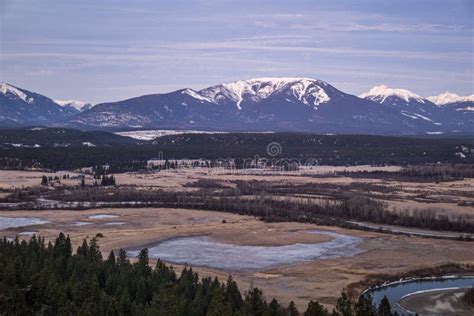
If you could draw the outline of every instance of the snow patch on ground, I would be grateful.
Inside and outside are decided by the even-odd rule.
[[[455,110],[457,111],[474,111],[474,107],[467,107],[463,108],[459,108]]]
[[[94,214],[96,215],[91,215],[87,217],[90,219],[105,219],[116,218],[120,217],[118,215],[106,214]]]
[[[34,217],[0,217],[0,230],[3,230],[9,228],[15,228],[29,226],[36,225],[40,225],[45,224],[50,222],[40,218]]]

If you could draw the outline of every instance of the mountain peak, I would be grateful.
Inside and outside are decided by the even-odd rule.
[[[443,105],[451,103],[460,102],[474,102],[474,94],[469,96],[460,96],[454,93],[452,93],[448,91],[445,92],[436,96],[431,96],[427,98],[430,101],[437,105]]]
[[[299,78],[295,77],[266,77],[262,78],[256,78],[236,81],[215,86],[204,89],[198,92],[200,96],[204,98],[210,102],[218,104],[229,100],[235,103],[239,110],[241,107],[241,103],[245,101],[259,101],[279,93],[286,93],[289,97],[293,97],[307,105],[313,104],[315,106],[329,101],[330,97],[324,89],[330,85],[322,81],[303,77]]]
[[[82,111],[91,108],[92,106],[91,104],[86,102],[75,100],[54,100],[55,103],[63,107],[68,107],[73,108],[79,111]]]
[[[424,99],[420,96],[408,90],[404,89],[398,89],[390,88],[385,85],[380,85],[374,87],[367,92],[364,93],[358,96],[361,98],[368,99],[379,103],[383,103],[387,98],[392,97],[396,97],[408,103],[413,100],[414,100],[420,103],[425,103]]]
[[[0,93],[4,94],[5,95],[10,95],[14,97],[14,98],[18,98],[28,103],[32,103],[34,100],[34,98],[28,97],[28,95],[21,90],[14,86],[7,83],[1,83],[0,86]]]

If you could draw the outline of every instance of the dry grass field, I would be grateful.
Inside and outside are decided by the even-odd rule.
[[[262,288],[267,298],[275,297],[284,304],[293,299],[302,311],[309,300],[314,299],[328,306],[333,306],[342,288],[371,274],[384,273],[396,273],[453,262],[474,264],[474,253],[470,242],[411,237],[297,223],[267,223],[252,217],[218,212],[177,209],[141,208],[105,208],[80,211],[62,210],[36,211],[0,211],[0,217],[36,217],[50,222],[40,225],[0,230],[0,235],[11,237],[23,232],[35,232],[51,241],[61,232],[69,233],[76,247],[85,238],[92,238],[100,233],[99,243],[104,257],[113,249],[139,247],[174,237],[206,235],[213,240],[236,245],[257,246],[277,246],[301,243],[321,243],[329,241],[333,237],[322,234],[306,234],[307,230],[317,229],[363,238],[360,247],[363,251],[353,256],[304,262],[257,271],[246,272],[226,271],[204,267],[193,267],[203,276],[217,276],[223,280],[231,273],[244,291],[253,286]],[[118,187],[131,187],[142,190],[196,190],[202,188],[198,181],[211,181],[225,187],[235,187],[238,181],[263,181],[270,186],[278,185],[290,188],[304,185],[308,187],[323,187],[330,184],[336,192],[352,189],[355,193],[368,194],[385,203],[390,210],[413,209],[424,209],[451,216],[463,215],[471,221],[474,216],[474,209],[469,203],[474,200],[474,179],[438,183],[388,180],[375,177],[363,177],[337,176],[332,173],[337,170],[397,172],[398,167],[364,167],[351,168],[319,167],[302,171],[269,174],[265,171],[231,171],[211,169],[184,169],[155,173],[125,173],[115,175]],[[42,175],[52,176],[57,175],[39,172],[21,171],[0,171],[0,188],[8,191],[14,188],[25,188],[39,185]],[[296,193],[277,197],[294,199],[304,196],[324,201],[329,195],[305,194]],[[363,192],[366,184],[379,186],[380,191]],[[64,186],[78,185],[79,179],[61,181]],[[88,218],[97,214],[116,215],[112,218]],[[93,179],[87,175],[86,184],[92,183]],[[175,265],[177,271],[183,266]],[[3,197],[9,192],[1,192]]]

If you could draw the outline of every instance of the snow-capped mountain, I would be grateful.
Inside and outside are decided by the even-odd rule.
[[[473,129],[474,125],[474,95],[466,96],[460,96],[456,94],[448,92],[446,92],[436,96],[428,97],[428,99],[440,107],[441,112],[443,116],[450,119],[449,122],[447,122],[452,130],[460,130]]]
[[[257,78],[218,85],[197,91],[190,89],[185,89],[165,94],[148,95],[118,102],[100,104],[78,115],[69,121],[70,125],[92,128],[126,129],[135,128],[160,128],[249,131],[294,131],[336,133],[379,133],[386,134],[397,133],[401,130],[415,133],[422,132],[422,128],[411,124],[399,111],[381,107],[377,104],[340,91],[324,81],[306,78]]]
[[[390,88],[385,85],[379,85],[381,86],[376,86],[368,91],[358,96],[361,98],[366,99],[382,104],[390,104],[396,106],[405,105],[414,102],[425,104],[425,100],[420,96],[408,90],[404,89],[396,89]]]
[[[399,113],[407,118],[413,124],[423,124],[425,128],[432,130],[429,132],[437,132],[441,130],[443,118],[438,107],[430,101],[406,89],[398,89],[390,88],[385,85],[381,85],[372,88],[367,92],[360,95],[359,97],[368,100],[381,104],[383,106],[399,111]]]
[[[80,112],[90,109],[92,106],[92,104],[86,102],[75,100],[54,100],[54,102],[63,107],[70,108],[74,109]]]
[[[238,109],[242,109],[242,104],[259,102],[277,94],[286,94],[287,97],[300,101],[309,106],[318,106],[331,100],[325,90],[329,85],[322,81],[306,78],[256,78],[258,79],[242,80],[207,88],[197,92],[191,90],[184,92],[198,99],[217,104],[222,104],[228,102],[235,103]]]
[[[35,125],[64,126],[88,129],[128,130],[133,129],[167,129],[215,131],[291,131],[320,133],[389,134],[394,135],[436,133],[474,133],[474,102],[452,102],[441,107],[414,93],[404,89],[392,89],[385,86],[374,87],[359,97],[345,93],[324,81],[307,78],[258,78],[232,82],[209,87],[198,91],[191,89],[183,89],[168,93],[146,95],[117,102],[104,103],[89,107],[85,102],[53,100],[41,95],[6,84],[1,84],[0,95],[0,126]]]
[[[473,95],[465,96],[460,96],[454,93],[452,93],[447,91],[444,93],[440,94],[436,96],[431,96],[427,98],[430,101],[437,105],[442,106],[448,104],[464,102],[474,102],[474,93]]]
[[[0,83],[0,126],[17,126],[39,124],[52,124],[59,121],[64,121],[73,115],[77,112],[70,109],[61,107],[51,99],[39,94],[22,89],[6,83]]]

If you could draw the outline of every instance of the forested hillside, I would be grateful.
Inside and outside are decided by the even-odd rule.
[[[81,146],[103,146],[117,144],[133,144],[137,142],[130,138],[121,136],[111,133],[100,131],[82,131],[73,129],[61,128],[30,127],[32,128],[8,129],[0,129],[0,147],[10,148],[13,147],[29,147],[33,146],[42,147],[58,147]]]
[[[86,242],[86,239],[73,255],[70,237],[61,233],[54,243],[46,244],[44,239],[33,237],[29,242],[9,241],[3,239],[0,243],[0,314],[5,315],[167,315],[256,315],[294,316],[300,314],[292,301],[284,308],[276,299],[268,300],[259,289],[254,288],[242,293],[230,276],[224,284],[217,279],[205,278],[201,279],[191,268],[185,268],[179,276],[172,268],[159,261],[151,269],[147,249],[143,249],[134,263],[130,262],[124,250],[120,250],[116,256],[112,251],[107,259],[103,260],[96,238]],[[391,315],[388,301],[383,301],[378,311],[372,305],[370,298],[362,297],[354,306],[344,290],[332,314],[317,302],[310,301],[304,315],[312,316],[323,315]]]

